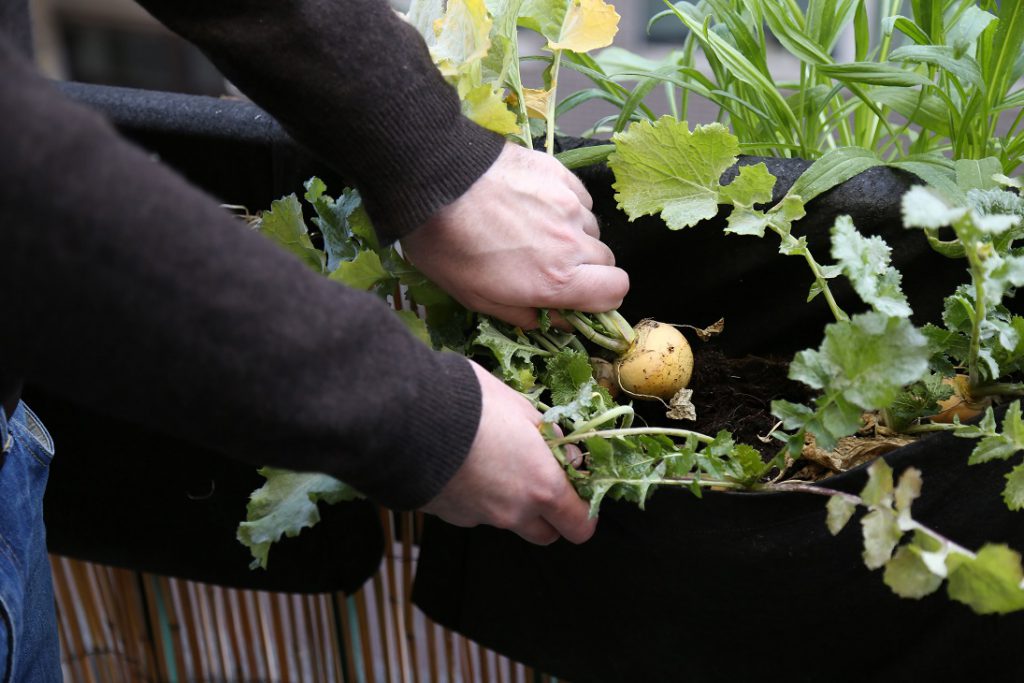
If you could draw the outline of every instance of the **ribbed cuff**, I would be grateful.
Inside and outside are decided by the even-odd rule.
[[[402,432],[415,436],[417,448],[414,477],[398,477],[384,490],[372,496],[377,502],[394,509],[409,510],[421,507],[436,497],[463,463],[469,452],[478,431],[482,407],[482,396],[479,383],[469,362],[464,358],[453,353],[444,353],[439,356],[440,374],[436,381],[428,388],[430,398],[421,402],[418,410],[410,411],[401,427]]]
[[[388,182],[360,188],[364,202],[382,243],[390,243],[403,237],[423,224],[438,211],[463,195],[495,162],[506,143],[503,137],[479,126],[452,109],[452,101],[445,97],[434,100],[420,100],[418,117],[437,121],[449,117],[449,123],[444,129],[404,139],[401,145],[380,147],[373,151],[376,177],[388,177]],[[379,114],[382,121],[407,121],[409,117],[405,103],[397,103]]]

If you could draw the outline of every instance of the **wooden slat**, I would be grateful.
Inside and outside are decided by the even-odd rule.
[[[511,661],[433,623],[410,603],[422,516],[405,513],[394,515],[382,510],[386,552],[379,571],[355,595],[286,595],[224,588],[83,563],[65,558],[52,558],[61,642],[67,683],[115,683],[141,681],[257,680],[278,683],[313,681],[319,683],[530,683],[553,680]]]

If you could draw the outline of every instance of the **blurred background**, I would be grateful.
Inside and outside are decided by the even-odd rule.
[[[90,83],[216,96],[237,94],[201,52],[163,27],[132,0],[31,0],[38,64],[52,78]],[[678,47],[685,35],[685,28],[672,18],[659,22],[648,32],[648,19],[666,7],[661,0],[620,0],[613,3],[622,18],[615,45],[655,60]],[[559,121],[563,133],[579,135],[612,109],[603,110],[598,102],[572,111]],[[563,82],[559,90],[563,96],[586,84],[578,73],[563,70]],[[779,48],[773,56],[779,67],[778,77],[786,78],[791,68],[795,76],[795,62]],[[536,53],[539,49],[535,34],[524,32],[523,53]],[[541,87],[540,74],[526,73],[527,85]],[[409,0],[392,0],[391,4],[399,11],[407,10]],[[656,93],[651,96],[651,106],[657,111],[659,100]],[[714,115],[708,107],[707,120]]]

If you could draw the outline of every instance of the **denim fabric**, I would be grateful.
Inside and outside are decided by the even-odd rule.
[[[62,680],[53,587],[46,546],[42,504],[53,448],[51,439],[39,420],[24,404],[20,404],[9,419],[0,411],[0,443],[5,447],[0,466],[0,683],[58,683]]]

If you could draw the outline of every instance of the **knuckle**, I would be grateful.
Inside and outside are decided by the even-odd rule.
[[[557,506],[561,499],[562,489],[555,481],[549,481],[544,485],[538,486],[534,493],[536,504],[542,508],[552,508]]]
[[[494,527],[501,529],[514,529],[519,523],[517,516],[506,510],[500,510],[502,511],[497,511],[492,514],[491,523]]]
[[[549,266],[541,271],[541,276],[544,284],[549,292],[556,295],[564,292],[572,287],[574,283],[576,274],[575,268],[561,264]]]

